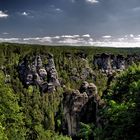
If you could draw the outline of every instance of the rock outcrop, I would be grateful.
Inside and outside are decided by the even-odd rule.
[[[64,95],[63,105],[64,113],[64,122],[65,126],[68,131],[67,134],[71,136],[76,136],[77,133],[79,129],[79,125],[80,121],[85,122],[90,122],[91,120],[95,122],[96,122],[97,119],[96,119],[98,108],[99,103],[100,105],[102,104],[103,106],[103,102],[101,103],[101,100],[98,94],[97,93],[97,88],[93,83],[89,83],[85,81],[84,81],[81,86],[79,90],[74,90],[69,92],[65,92]],[[91,117],[91,112],[92,114],[92,119],[88,117]],[[82,119],[85,118],[85,120]]]
[[[19,65],[19,74],[20,78],[25,86],[34,85],[38,85],[40,88],[42,92],[54,92],[56,88],[56,87],[60,85],[58,78],[58,75],[55,66],[53,56],[52,54],[48,54],[47,59],[47,64],[43,64],[43,63],[42,59],[40,55],[37,55],[33,57],[27,57],[27,55]]]
[[[116,56],[111,54],[101,53],[103,54],[98,54],[94,56],[94,58],[93,63],[95,67],[99,69],[103,72],[107,74],[111,74],[116,71],[121,71],[123,70],[133,63],[138,62],[140,61],[140,56],[136,55],[137,54],[133,55],[127,55],[126,57],[122,55],[116,55]]]
[[[95,79],[96,76],[92,68],[91,68],[87,59],[83,58],[80,57],[79,60],[79,67],[78,68],[74,67],[70,69],[71,73],[70,75],[70,79],[74,81],[80,81],[80,80],[84,81],[90,78]]]

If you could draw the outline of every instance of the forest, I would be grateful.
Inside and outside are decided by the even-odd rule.
[[[140,124],[139,120],[140,116],[140,48],[114,48],[75,46],[54,46],[36,45],[9,43],[1,43],[0,46],[0,140],[140,140]]]

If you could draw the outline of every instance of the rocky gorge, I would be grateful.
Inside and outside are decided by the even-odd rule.
[[[134,52],[121,49],[114,49],[110,50],[106,49],[105,53],[101,48],[93,48],[93,50],[90,48],[85,49],[81,48],[70,48],[69,51],[66,47],[62,48],[62,47],[34,46],[33,48],[29,46],[26,48],[15,45],[12,49],[11,45],[6,45],[1,50],[2,54],[0,57],[0,70],[4,78],[5,85],[11,87],[15,95],[19,97],[18,102],[21,107],[25,115],[25,125],[30,133],[27,133],[28,139],[34,140],[45,135],[44,137],[51,135],[50,138],[55,133],[66,135],[70,137],[75,140],[82,139],[84,136],[80,134],[83,127],[81,127],[81,123],[86,124],[88,127],[85,126],[84,131],[88,129],[90,137],[85,140],[95,139],[95,134],[94,130],[96,127],[105,126],[108,122],[100,114],[102,110],[109,108],[107,102],[109,97],[107,95],[110,91],[110,86],[112,86],[112,82],[115,81],[117,76],[124,71],[130,66],[134,64],[138,64],[140,61],[140,51],[134,51]],[[94,131],[90,131],[91,128]]]
[[[81,84],[79,88],[80,89],[76,89],[66,90],[67,88],[61,81],[58,75],[55,64],[53,54],[49,53],[45,56],[41,55],[41,54],[30,57],[31,56],[26,56],[19,64],[19,75],[21,80],[26,87],[33,85],[39,86],[41,92],[44,93],[51,93],[55,92],[58,87],[61,87],[65,89],[63,94],[63,98],[62,102],[63,106],[63,129],[67,130],[65,133],[72,137],[76,136],[79,130],[80,126],[80,122],[89,123],[93,122],[98,125],[99,121],[98,114],[99,108],[103,108],[105,106],[105,102],[101,97],[98,92],[98,88],[97,87],[94,83],[90,83],[86,81],[89,77],[95,80],[96,79],[96,75],[93,68],[90,67],[88,61],[86,57],[86,54],[82,53],[82,55],[80,52],[79,58],[83,66],[80,70],[79,72],[78,68],[72,67],[70,74],[71,72],[70,78],[72,81],[76,81],[81,80]],[[130,65],[133,63],[138,62],[140,61],[140,56],[136,55],[126,56],[126,57],[122,55],[117,55],[102,53],[103,54],[98,54],[93,56],[93,64],[94,68],[101,71],[101,73],[105,74],[108,76],[106,77],[111,77],[114,73],[119,72],[124,70]],[[68,59],[72,59],[70,54],[66,54],[67,55]],[[44,58],[46,58],[46,63],[43,62]]]

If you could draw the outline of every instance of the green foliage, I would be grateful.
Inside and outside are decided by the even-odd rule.
[[[73,140],[71,138],[66,136],[60,135],[55,134],[51,139],[52,140]]]
[[[81,69],[89,66],[94,69],[93,62],[93,55],[95,54],[106,53],[121,54],[125,55],[135,53],[140,55],[140,49],[124,49],[93,47],[78,47],[58,46],[49,46],[18,44],[1,43],[0,46],[0,140],[45,140],[71,140],[71,138],[62,135],[57,133],[61,133],[62,122],[61,118],[63,114],[61,105],[63,89],[59,87],[55,93],[47,93],[41,94],[37,86],[30,86],[27,88],[24,87],[19,79],[17,64],[22,61],[25,56],[29,55],[30,57],[36,54],[40,54],[44,56],[49,52],[53,54],[56,67],[61,82],[64,87],[64,90],[78,89],[82,81],[81,76]],[[134,65],[125,72],[121,74],[113,84],[105,100],[107,101],[107,107],[102,110],[102,117],[106,120],[105,127],[97,127],[93,125],[81,123],[81,128],[79,132],[78,136],[86,140],[94,138],[98,140],[106,139],[104,138],[115,140],[121,139],[123,138],[128,140],[131,139],[139,139],[139,135],[131,130],[134,129],[138,130],[139,126],[139,120],[140,116],[139,112],[140,104],[139,105],[140,99],[139,95],[140,87],[140,77],[139,66]],[[96,77],[96,82],[94,81],[98,88],[100,95],[102,95],[102,91],[107,88],[106,87],[107,76],[104,75],[98,71],[94,70]],[[81,52],[84,52],[87,56],[86,61],[76,54]],[[5,83],[5,76],[6,74],[10,75],[11,81],[10,83]],[[90,75],[86,80],[89,82],[94,82]],[[71,72],[73,68],[77,69],[76,74]],[[72,76],[79,77],[75,81],[71,78]],[[45,59],[43,64],[47,63],[47,59]],[[128,136],[127,132],[128,130],[130,138],[126,137]],[[65,54],[70,54],[70,57]],[[58,127],[56,132],[56,126]]]
[[[23,114],[21,112],[21,108],[18,104],[18,98],[19,97],[15,96],[14,92],[11,88],[10,86],[4,84],[4,76],[2,72],[0,72],[0,103],[0,118],[1,130],[8,139],[10,138],[12,140],[17,140],[19,139],[24,140],[25,132],[23,118],[24,120]]]
[[[94,136],[93,131],[93,125],[91,124],[85,124],[81,122],[80,125],[80,129],[77,136],[83,139],[84,140],[94,139],[93,138],[93,134]]]
[[[0,140],[8,140],[7,135],[5,133],[5,129],[2,125],[0,121]]]
[[[106,124],[103,128],[103,132],[104,138],[111,140],[136,140],[140,139],[140,135],[139,131],[140,125],[139,120],[140,114],[139,110],[140,92],[140,65],[138,65],[134,64],[125,71],[120,74],[117,78],[115,82],[113,83],[107,98],[107,107],[103,110],[102,118],[103,116],[105,120],[106,118]]]

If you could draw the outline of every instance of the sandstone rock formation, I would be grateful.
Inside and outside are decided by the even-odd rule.
[[[54,92],[56,87],[60,85],[58,78],[58,75],[56,70],[54,61],[53,56],[52,54],[48,54],[47,61],[49,63],[45,64],[44,65],[42,59],[40,55],[35,55],[37,56],[31,57],[32,58],[26,56],[23,60],[19,65],[19,74],[20,78],[25,86],[34,85],[38,85],[42,91],[43,92]]]
[[[96,122],[97,119],[96,119],[98,108],[99,103],[101,100],[98,94],[97,93],[97,88],[93,83],[89,83],[85,81],[84,81],[81,86],[79,90],[74,90],[69,92],[65,92],[64,95],[63,103],[64,115],[64,122],[63,122],[68,131],[68,135],[73,136],[74,136],[77,134],[79,127],[79,125],[80,121],[85,122],[85,121],[88,122],[92,120]],[[92,119],[88,117],[91,117],[90,113],[91,115],[92,112]],[[85,120],[82,119],[84,118]]]
[[[140,56],[136,55],[127,55],[126,57],[122,55],[119,55],[121,54],[115,56],[115,55],[103,53],[102,54],[98,54],[94,56],[94,58],[93,63],[95,67],[99,69],[103,72],[107,74],[111,74],[116,71],[121,71],[123,70],[133,63],[136,62],[140,61]]]

